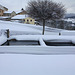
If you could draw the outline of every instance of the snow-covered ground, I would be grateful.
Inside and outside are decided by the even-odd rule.
[[[13,22],[5,21],[0,21],[0,30],[3,29],[4,30],[5,29],[9,29],[10,31],[10,35],[41,35],[42,33],[42,28],[44,27],[37,25],[25,24]],[[55,28],[47,27],[46,25],[45,30],[45,35],[59,35],[60,32],[62,36],[63,35],[73,35],[74,36],[75,35],[75,31],[71,30],[67,31],[69,30],[64,30]]]
[[[75,75],[75,55],[32,55],[18,54],[0,54],[0,75]]]
[[[75,36],[75,30],[70,30],[66,31],[68,30],[63,30],[62,32],[61,30],[61,35],[68,36]]]
[[[61,47],[57,46],[59,47],[54,46],[50,47],[52,46],[46,46],[46,45],[43,40],[54,40],[56,39],[64,41],[65,40],[70,41],[75,44],[75,35],[71,36],[62,36],[64,35],[58,36],[59,32],[64,31],[62,30],[51,28],[46,27],[46,29],[45,34],[47,35],[41,35],[42,33],[42,27],[40,26],[26,24],[22,24],[13,22],[6,22],[0,21],[0,30],[3,29],[3,30],[6,29],[10,29],[11,35],[9,39],[13,39],[14,38],[18,40],[39,40],[39,41],[41,45],[39,46],[27,46],[29,47],[25,46],[0,46],[0,75],[75,75],[75,46],[59,46]],[[3,32],[1,35],[0,33],[0,44],[1,44],[7,41],[7,39]],[[27,35],[29,34],[30,34],[32,35]],[[24,35],[25,33],[26,35]],[[35,35],[36,34],[38,35]]]
[[[3,29],[10,29],[10,34],[12,31],[12,34],[27,34],[25,35],[29,34],[33,35],[34,33],[35,35],[40,34],[41,36],[42,32],[42,29],[43,27],[38,25],[25,24],[13,22],[1,21],[0,22],[0,30]],[[63,31],[61,29],[57,29],[48,27],[45,27],[46,28],[45,31],[45,35],[58,35],[59,33],[59,32]]]

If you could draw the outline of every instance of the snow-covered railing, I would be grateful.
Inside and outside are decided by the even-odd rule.
[[[0,36],[3,35],[7,36],[7,32],[6,34],[7,30],[8,29],[1,29],[0,32]]]
[[[23,45],[20,46],[16,45],[18,46],[13,45],[15,46],[0,46],[0,53],[6,53],[19,54],[44,54],[46,55],[51,54],[49,55],[54,54],[75,54],[75,46],[47,46],[45,43],[45,41],[50,40],[54,40],[58,41],[62,40],[63,41],[64,39],[64,42],[68,41],[69,42],[73,42],[71,43],[75,44],[75,36],[68,36],[70,37],[66,36],[56,36],[44,35],[46,36],[42,35],[18,35],[14,36],[10,36],[10,38],[8,40],[14,39],[19,40],[23,40],[21,41],[26,40],[30,40],[39,41],[40,45],[36,46],[32,45],[34,46],[25,46],[27,45],[21,46]]]
[[[9,40],[10,39],[23,40],[33,40],[37,41],[41,40],[39,41],[46,40],[57,40],[55,39],[59,40],[63,40],[61,39],[65,40],[69,40],[74,43],[75,39],[75,36],[64,36],[60,35],[62,36],[54,35],[18,35],[14,36],[10,36]],[[65,42],[65,41],[64,40],[64,42]]]

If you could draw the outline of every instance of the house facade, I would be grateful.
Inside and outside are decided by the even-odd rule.
[[[0,16],[2,16],[4,12],[4,10],[0,9]]]
[[[35,24],[35,19],[31,18],[32,17],[28,17],[24,19],[24,23],[27,24]]]
[[[1,5],[0,6],[0,16],[3,16],[3,14],[6,10],[7,11],[9,10],[5,7]]]
[[[27,16],[29,15],[17,15],[11,18],[12,21],[17,21],[21,23],[30,24],[35,24],[35,19],[34,19],[30,17]]]
[[[15,11],[11,12],[12,11],[8,11],[4,12],[3,16],[7,16],[12,17],[16,15],[16,12]]]
[[[16,12],[16,15],[24,15],[28,13],[22,8],[20,11]]]

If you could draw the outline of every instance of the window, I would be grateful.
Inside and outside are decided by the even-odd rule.
[[[30,20],[31,22],[33,21],[31,20]]]
[[[27,22],[29,21],[28,19]]]
[[[25,21],[25,20],[26,19],[22,20]]]

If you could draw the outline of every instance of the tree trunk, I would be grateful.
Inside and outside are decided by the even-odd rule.
[[[45,27],[45,20],[43,18],[43,30],[42,35],[44,35]]]

